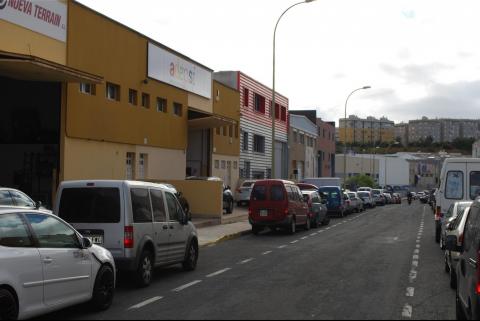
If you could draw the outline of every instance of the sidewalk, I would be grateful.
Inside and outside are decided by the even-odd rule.
[[[199,246],[202,247],[215,244],[224,241],[233,239],[241,236],[246,235],[251,233],[251,227],[247,219],[240,222],[230,224],[213,226],[201,228],[197,230],[199,238]]]

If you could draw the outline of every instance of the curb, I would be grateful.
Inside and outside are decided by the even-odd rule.
[[[251,229],[247,229],[249,230],[242,231],[232,234],[224,236],[221,238],[215,241],[209,242],[200,246],[200,248],[202,248],[214,245],[227,241],[235,239],[240,237],[243,236],[251,234]]]

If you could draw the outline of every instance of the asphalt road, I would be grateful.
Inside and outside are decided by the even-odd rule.
[[[158,270],[153,285],[146,289],[136,289],[130,285],[128,278],[124,277],[119,281],[115,301],[111,309],[102,313],[91,313],[87,304],[71,308],[44,317],[44,319],[216,319],[354,319],[363,320],[386,319],[422,320],[455,319],[454,291],[449,288],[448,276],[444,271],[442,252],[434,241],[434,219],[430,207],[417,204],[392,205],[349,216],[343,219],[333,219],[329,226],[307,232],[302,230],[293,236],[280,232],[271,232],[258,236],[250,235],[202,249],[198,268],[195,272],[185,273],[178,267]]]

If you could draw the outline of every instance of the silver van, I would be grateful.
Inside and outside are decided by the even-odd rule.
[[[54,213],[72,225],[85,237],[90,239],[94,244],[102,246],[109,250],[113,256],[118,269],[133,272],[138,285],[144,287],[151,283],[155,267],[178,264],[182,264],[185,270],[191,271],[196,268],[199,255],[198,238],[197,232],[193,224],[189,220],[176,197],[169,188],[163,185],[143,182],[125,181],[94,181],[69,181],[61,183],[57,195],[56,205]]]

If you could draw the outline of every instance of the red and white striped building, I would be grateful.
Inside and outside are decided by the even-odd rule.
[[[240,93],[240,108],[241,112],[240,125],[241,132],[240,135],[240,162],[239,167],[241,179],[256,179],[271,178],[272,159],[272,120],[271,116],[272,108],[272,89],[264,85],[240,71],[226,71],[214,73],[214,79],[239,91]],[[276,168],[275,178],[288,178],[288,136],[289,102],[288,98],[277,93],[276,98],[276,119],[275,142]]]

